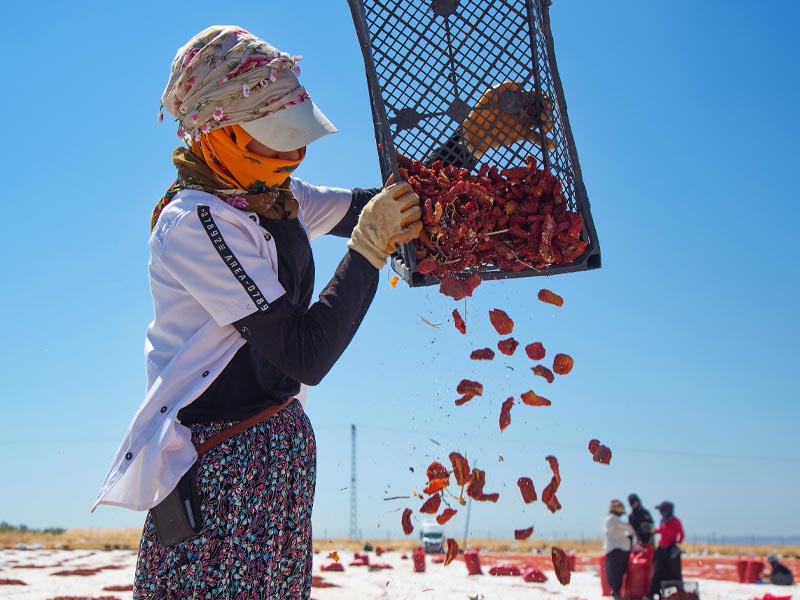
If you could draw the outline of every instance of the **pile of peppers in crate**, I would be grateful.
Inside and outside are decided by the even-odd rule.
[[[560,181],[549,172],[538,168],[534,157],[527,156],[526,165],[502,169],[484,164],[477,173],[437,161],[428,166],[415,159],[399,158],[400,173],[419,196],[421,200],[423,231],[414,245],[418,273],[438,277],[485,267],[515,272],[527,269],[542,269],[549,265],[571,263],[583,254],[588,243],[580,238],[583,222],[581,215],[570,208],[562,192]]]

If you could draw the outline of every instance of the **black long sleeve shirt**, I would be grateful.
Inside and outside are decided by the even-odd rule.
[[[314,263],[308,238],[297,219],[271,221],[261,216],[261,224],[274,238],[278,256],[278,278],[286,294],[271,304],[266,312],[255,312],[233,324],[247,342],[235,355],[215,381],[191,404],[179,412],[179,419],[185,424],[205,422],[242,420],[271,405],[283,403],[299,392],[301,383],[316,385],[332,367],[352,340],[377,290],[378,270],[359,253],[348,249],[330,281],[320,294],[318,300],[312,304],[315,275]],[[365,190],[355,189],[347,212],[330,234],[348,238],[358,221],[361,210],[378,189]]]

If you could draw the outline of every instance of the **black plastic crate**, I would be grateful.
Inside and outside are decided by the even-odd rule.
[[[660,583],[660,597],[664,600],[670,599],[675,600],[700,600],[699,582],[694,581],[671,580]]]
[[[526,165],[526,157],[533,156],[539,166],[561,181],[561,193],[569,210],[582,217],[580,239],[588,244],[583,254],[571,262],[515,271],[485,265],[470,268],[466,273],[477,273],[483,279],[546,275],[600,268],[600,249],[568,119],[563,91],[557,70],[549,21],[549,0],[348,0],[364,58],[380,165],[384,181],[392,174],[397,182],[401,178],[397,156],[423,161],[438,158],[458,160],[463,157],[464,121],[486,90],[507,81],[515,84],[501,91],[482,110],[499,110],[503,114],[539,114],[546,102],[550,117],[547,124],[536,122],[520,141],[486,150],[471,167],[475,173],[484,163],[501,169]],[[406,244],[392,258],[392,268],[412,286],[437,284],[439,278],[418,273],[413,244]],[[493,146],[492,131],[480,130],[483,140]]]

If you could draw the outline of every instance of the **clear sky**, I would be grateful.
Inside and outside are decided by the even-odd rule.
[[[649,508],[672,499],[689,536],[800,535],[797,365],[799,332],[797,255],[798,47],[796,32],[800,6],[791,0],[676,2],[554,0],[551,12],[556,51],[583,173],[602,250],[602,270],[482,284],[470,300],[455,303],[432,288],[389,287],[390,269],[384,269],[375,302],[350,347],[322,384],[310,391],[307,408],[317,433],[319,470],[314,522],[317,536],[340,537],[349,533],[351,424],[357,425],[358,525],[363,537],[401,537],[400,512],[421,502],[383,500],[422,489],[426,464],[459,450],[487,472],[486,490],[501,492],[499,504],[473,504],[469,523],[471,534],[503,538],[534,523],[537,536],[597,536],[610,499],[637,491]],[[188,38],[210,24],[240,24],[290,54],[303,54],[301,80],[340,132],[313,144],[296,175],[313,183],[351,187],[379,186],[380,178],[362,59],[346,0],[271,2],[12,3],[6,10],[2,39],[5,129],[2,289],[0,520],[32,527],[139,527],[144,514],[106,506],[88,513],[119,442],[146,390],[142,340],[153,312],[147,279],[149,214],[175,175],[169,157],[177,141],[171,118],[155,119],[174,53]],[[540,339],[550,351],[573,355],[575,370],[549,385],[532,376],[524,353],[488,364],[468,360],[469,351],[497,343],[486,313],[502,307],[516,322],[515,337],[525,344]],[[549,479],[548,454],[561,462],[560,512],[551,515],[541,504],[522,505],[515,480],[530,475],[540,491]],[[514,407],[511,426],[501,434],[496,423],[502,400],[532,388],[554,401],[550,408]],[[319,289],[325,284],[346,248],[343,239],[315,241]],[[486,394],[461,407],[452,405],[461,378],[482,380]],[[615,452],[610,466],[593,463],[585,444],[597,437]],[[566,298],[562,309],[537,302],[538,289],[546,286]],[[461,337],[449,316],[456,305],[467,314],[469,334]],[[464,535],[464,509],[450,522],[451,535]]]

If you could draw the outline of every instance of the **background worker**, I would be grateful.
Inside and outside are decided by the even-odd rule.
[[[637,539],[640,544],[645,545],[649,544],[654,526],[654,521],[650,512],[642,506],[640,498],[637,494],[633,493],[628,496],[628,501],[631,508],[631,513],[629,514],[628,521],[635,533]]]
[[[781,563],[775,555],[769,555],[766,560],[771,565],[771,571],[769,578],[770,583],[777,585],[784,585],[788,586],[794,584],[793,575],[789,568]]]
[[[684,539],[684,532],[681,521],[674,514],[674,503],[665,500],[656,506],[662,517],[660,525],[655,531],[659,536],[658,546],[654,556],[654,569],[651,581],[650,595],[653,596],[660,592],[662,581],[682,581],[681,551],[679,545]]]
[[[613,499],[609,506],[609,512],[604,521],[604,533],[603,550],[605,554],[605,572],[606,580],[611,590],[611,594],[614,600],[621,599],[622,586],[623,578],[626,572],[631,548],[631,540],[635,533],[632,527],[621,518],[625,513],[624,503],[617,499]]]

